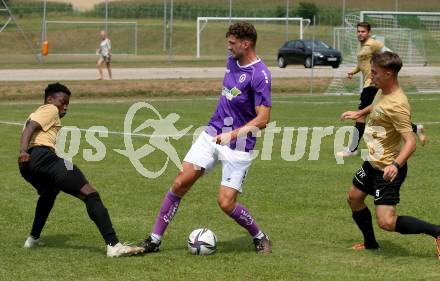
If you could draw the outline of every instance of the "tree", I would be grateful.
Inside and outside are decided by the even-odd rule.
[[[317,15],[319,11],[319,9],[314,3],[304,2],[300,2],[297,10],[297,14],[301,17],[307,19],[313,20],[313,17]]]

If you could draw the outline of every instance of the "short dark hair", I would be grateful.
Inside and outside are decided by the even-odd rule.
[[[61,92],[66,94],[66,95],[70,96],[71,94],[70,90],[64,85],[58,82],[56,83],[50,84],[46,87],[45,92],[44,100],[46,101],[49,96],[53,96],[57,93]]]
[[[357,24],[357,28],[360,27],[366,28],[368,31],[371,31],[371,25],[367,22],[360,22]]]
[[[237,38],[243,40],[243,39],[252,41],[251,42],[252,49],[253,48],[255,48],[257,40],[257,32],[254,26],[250,23],[241,21],[242,22],[237,22],[229,26],[229,28],[226,34],[226,38],[232,35]]]
[[[401,69],[403,64],[401,58],[395,53],[388,51],[386,51],[382,53],[377,53],[372,56],[371,63],[372,63],[382,68],[387,69],[393,71],[393,72],[396,76],[400,70]]]

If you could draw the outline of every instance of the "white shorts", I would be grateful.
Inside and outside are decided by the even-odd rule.
[[[221,185],[232,188],[241,193],[242,191],[242,185],[245,179],[246,174],[252,162],[252,154],[249,152],[239,151],[233,150],[227,146],[216,144],[214,138],[205,132],[202,132],[185,156],[184,161],[191,163],[199,167],[204,168],[207,173],[215,167],[218,162],[222,162],[222,178]]]

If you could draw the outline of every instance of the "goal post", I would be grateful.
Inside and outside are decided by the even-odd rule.
[[[360,19],[361,21],[365,21],[367,16],[370,15],[395,15],[393,16],[404,15],[423,16],[433,16],[438,17],[440,16],[440,12],[414,12],[394,11],[360,11]]]
[[[356,36],[356,25],[360,22],[367,22],[371,25],[373,37],[377,40],[383,41],[384,45],[400,56],[403,62],[404,67],[411,75],[404,79],[409,80],[408,86],[406,92],[426,93],[433,92],[440,93],[440,85],[432,74],[424,73],[425,80],[430,82],[423,83],[419,76],[420,69],[426,66],[440,64],[440,58],[437,53],[440,46],[440,12],[410,12],[388,11],[361,11],[356,13],[352,13],[345,16],[345,27],[337,27],[333,28],[333,34],[334,46],[341,51],[344,63],[353,65],[357,63],[357,52],[359,47],[359,43]],[[342,84],[346,89],[347,81],[342,74],[334,75],[334,85],[339,85],[331,90],[337,89],[341,92],[346,90],[340,87]],[[362,90],[363,82],[361,78],[359,81],[359,91]]]
[[[310,24],[312,20],[296,17],[236,17],[197,17],[196,30],[196,58],[200,58],[201,40],[201,36],[202,32],[208,23],[209,21],[228,22],[228,23],[233,22],[241,21],[258,22],[274,22],[281,23],[286,22],[286,35],[287,33],[288,23],[291,22],[297,23],[299,27],[299,39],[303,39],[304,31]]]
[[[437,53],[440,46],[440,12],[410,12],[388,11],[360,11],[358,15],[354,14],[346,16],[345,21],[349,27],[356,28],[357,22],[364,21],[371,23],[373,34],[383,36],[387,47],[399,54],[406,65],[425,65],[431,63],[440,63]]]
[[[45,32],[45,36],[50,43],[50,53],[55,54],[69,55],[88,54],[94,54],[99,44],[99,32],[107,28],[110,39],[112,43],[112,54],[137,55],[138,51],[138,23],[135,21],[74,21],[49,20],[44,22],[43,32]]]

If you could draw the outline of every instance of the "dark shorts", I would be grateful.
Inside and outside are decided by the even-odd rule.
[[[101,56],[104,62],[108,64],[109,63],[111,63],[111,55],[106,55],[108,56]]]
[[[20,172],[24,179],[30,183],[37,190],[38,194],[49,193],[57,193],[61,191],[75,196],[79,195],[81,188],[88,183],[86,178],[76,165],[73,165],[69,162],[57,156],[51,148],[39,146],[41,147],[34,147],[28,150],[30,157],[30,161],[24,167],[20,167]]]
[[[353,179],[353,185],[362,191],[370,195],[374,196],[374,201],[375,205],[395,205],[399,203],[400,199],[400,188],[404,181],[406,177],[407,173],[407,163],[399,169],[397,177],[395,178],[393,182],[388,182],[383,179],[383,171],[373,168],[370,163],[366,161],[357,171]]]
[[[360,101],[358,109],[361,110],[367,107],[372,104],[373,101],[378,90],[375,86],[364,87],[363,89],[360,96]]]

